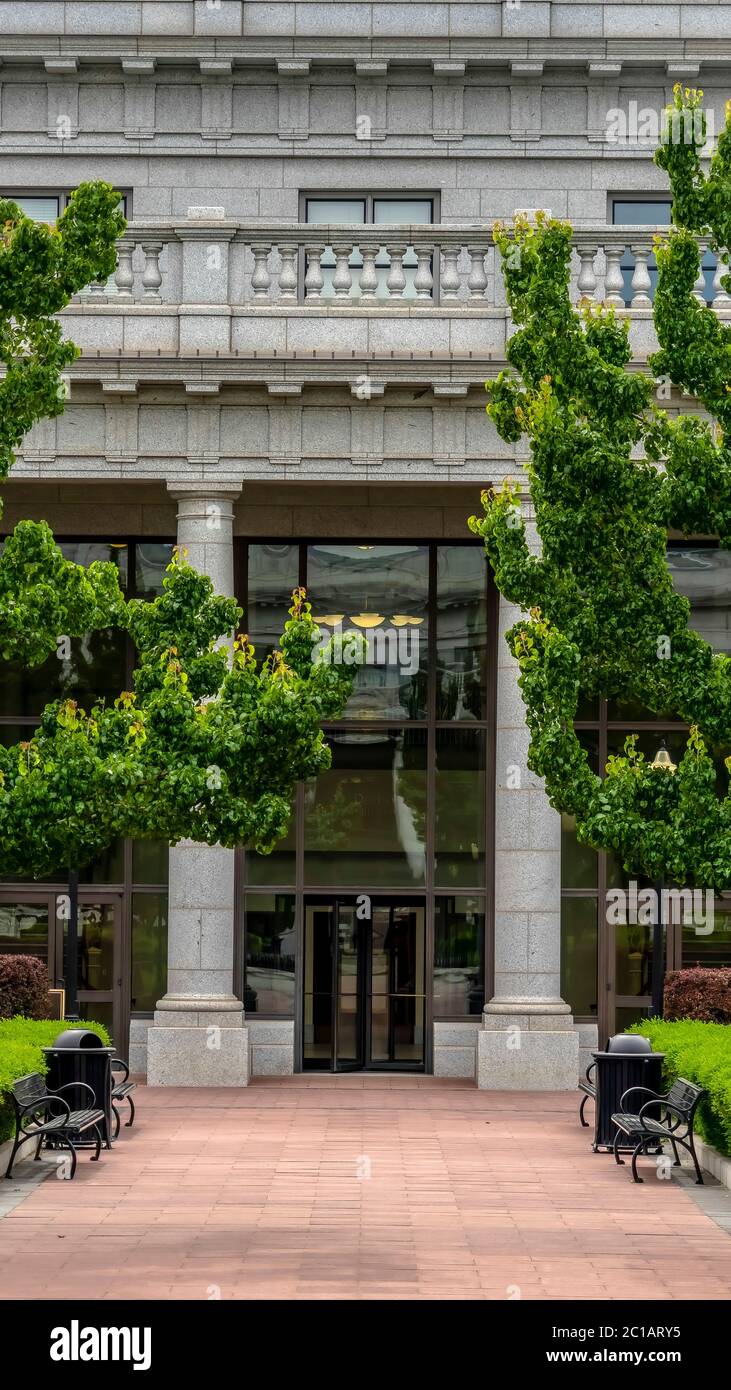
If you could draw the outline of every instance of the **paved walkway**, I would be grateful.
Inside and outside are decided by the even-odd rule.
[[[97,1165],[82,1154],[74,1183],[48,1179],[36,1186],[37,1165],[24,1164],[17,1171],[29,1194],[0,1221],[0,1256],[6,1297],[249,1299],[542,1299],[731,1299],[731,1237],[675,1182],[657,1180],[651,1159],[643,1166],[649,1180],[639,1187],[607,1155],[593,1155],[576,1119],[575,1095],[484,1093],[465,1082],[405,1077],[324,1076],[255,1081],[247,1090],[138,1090],[138,1122]]]

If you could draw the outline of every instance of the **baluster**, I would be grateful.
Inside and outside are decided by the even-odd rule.
[[[705,306],[706,302],[706,287],[705,276],[702,262],[707,247],[701,243],[699,248],[700,256],[699,272],[693,287],[692,294],[693,298],[700,304]]]
[[[595,260],[598,248],[596,243],[587,243],[583,242],[577,244],[577,251],[580,261],[580,267],[577,282],[577,287],[580,299],[594,300],[597,287],[597,278],[595,270]]]
[[[457,245],[442,248],[443,264],[440,283],[440,299],[442,304],[453,304],[459,302],[460,279],[458,264],[460,249]]]
[[[278,280],[281,302],[294,303],[297,299],[298,278],[297,269],[297,258],[298,248],[296,244],[280,244],[278,248],[281,262]]]
[[[349,262],[352,251],[352,243],[333,243],[332,248],[336,258],[336,264],[333,275],[332,284],[336,299],[343,300],[349,298],[352,285],[352,276]]]
[[[475,246],[468,246],[467,250],[471,258],[471,268],[467,282],[471,300],[484,300],[487,286],[487,277],[485,269],[485,260],[486,250],[483,244]]]
[[[624,280],[621,264],[623,248],[617,245],[606,245],[605,250],[606,265],[605,274],[605,289],[604,302],[615,307],[625,307],[625,302],[623,294]]]
[[[423,244],[413,246],[417,259],[417,266],[414,277],[414,284],[417,300],[425,300],[432,301],[433,297],[432,246]]]
[[[145,258],[145,263],[142,275],[142,282],[144,293],[144,301],[149,302],[160,302],[159,288],[162,282],[162,277],[159,265],[159,259],[163,244],[159,242],[152,243],[148,242],[141,244]]]
[[[727,257],[728,253],[719,252],[717,255],[717,262],[713,282],[713,288],[714,292],[713,305],[715,309],[725,309],[731,302],[731,297],[721,284],[721,279],[729,273],[729,267]]]
[[[107,298],[106,289],[106,281],[101,281],[97,280],[89,283],[84,292],[84,300],[89,301],[106,302]]]
[[[632,309],[646,309],[651,308],[651,300],[649,292],[651,288],[651,279],[647,264],[651,249],[646,245],[631,245],[631,251],[635,258],[635,265],[631,282],[633,293],[631,304]]]
[[[133,300],[134,275],[133,266],[134,242],[128,239],[122,239],[117,243],[118,261],[114,279],[117,289],[117,300]]]
[[[375,263],[379,248],[377,243],[368,243],[360,242],[360,248],[363,264],[360,274],[360,295],[361,301],[369,302],[375,300],[378,283],[378,276]]]
[[[253,243],[251,248],[254,259],[254,269],[252,275],[251,284],[255,301],[268,299],[271,285],[271,277],[268,266],[268,259],[272,245],[264,243]]]
[[[386,248],[390,257],[390,265],[387,278],[387,287],[390,299],[402,299],[406,281],[402,264],[407,248],[404,244],[389,244]]]
[[[307,267],[305,279],[305,299],[311,301],[319,301],[322,297],[322,291],[324,283],[324,278],[321,265],[322,247],[318,245],[309,245],[304,248],[307,260]]]

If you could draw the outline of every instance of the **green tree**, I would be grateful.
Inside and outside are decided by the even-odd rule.
[[[78,348],[64,336],[56,314],[66,306],[72,296],[94,280],[106,280],[116,268],[116,241],[126,226],[120,207],[120,193],[104,182],[80,184],[54,227],[30,220],[14,202],[0,198],[0,364],[0,482],[7,477],[14,460],[14,451],[38,420],[62,414],[69,389],[62,374],[78,355]],[[0,552],[0,657],[37,665],[55,650],[58,635],[79,636],[89,630],[110,625],[118,615],[121,596],[114,565],[97,563],[86,570],[64,559],[46,523],[20,522]]]
[[[670,175],[674,228],[656,247],[659,275],[653,313],[660,347],[650,362],[652,372],[695,394],[712,419],[686,414],[674,420],[654,405],[655,379],[631,370],[628,324],[603,305],[570,305],[571,227],[549,218],[496,231],[515,331],[506,354],[513,370],[489,385],[489,414],[504,440],[528,438],[532,455],[527,469],[541,550],[530,551],[515,483],[483,496],[484,516],[470,519],[473,530],[482,536],[501,592],[529,613],[507,636],[518,661],[531,738],[529,766],[544,778],[552,805],[575,816],[580,840],[618,852],[628,871],[720,888],[731,886],[731,802],[727,782],[718,794],[712,746],[731,744],[731,663],[689,628],[689,603],[674,590],[665,556],[668,527],[687,535],[710,533],[731,545],[731,454],[725,436],[731,416],[731,328],[692,296],[701,261],[697,237],[703,235],[725,260],[731,243],[731,119],[728,115],[707,175],[699,160],[707,131],[699,93],[676,89],[656,161]],[[580,694],[635,699],[658,717],[671,712],[691,726],[687,748],[675,775],[649,765],[630,738],[622,756],[610,758],[604,779],[594,774],[573,727]]]

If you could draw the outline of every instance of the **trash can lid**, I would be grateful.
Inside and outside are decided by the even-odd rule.
[[[642,1035],[634,1034],[618,1034],[609,1039],[607,1051],[614,1053],[635,1054],[652,1052],[651,1041]]]
[[[104,1046],[102,1039],[95,1032],[85,1029],[69,1029],[61,1032],[52,1045],[53,1049],[98,1049]]]

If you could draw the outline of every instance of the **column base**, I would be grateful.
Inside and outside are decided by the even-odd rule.
[[[502,1001],[497,1006],[492,1002],[483,1012],[483,1025],[477,1035],[475,1059],[475,1079],[478,1089],[528,1091],[572,1091],[576,1089],[579,1075],[579,1037],[567,1005],[562,1003],[528,1004],[522,1001]]]
[[[164,1087],[243,1087],[248,1085],[250,1077],[249,1035],[240,1001],[234,998],[202,999],[167,996],[158,1003],[154,1021],[147,1034],[147,1085]]]

